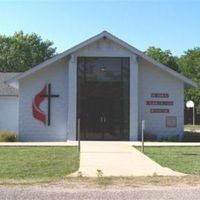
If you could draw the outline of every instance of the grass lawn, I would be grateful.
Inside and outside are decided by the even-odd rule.
[[[188,174],[196,175],[200,175],[200,147],[145,147],[145,154],[158,163],[162,166],[170,168],[176,171],[182,172]],[[141,148],[137,146],[137,149],[141,150]]]
[[[184,125],[184,129],[187,129],[192,131],[199,130],[200,130],[200,125],[194,125],[194,126],[190,124],[186,124],[188,125]]]
[[[79,155],[77,147],[0,147],[0,181],[11,180],[27,180],[48,181],[60,178],[65,176],[78,170],[79,164]]]

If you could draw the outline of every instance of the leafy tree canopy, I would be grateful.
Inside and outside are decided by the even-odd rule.
[[[52,47],[53,44],[54,43],[48,40],[44,41],[43,42],[42,38],[35,33],[28,34],[24,34],[21,30],[20,32],[16,32],[13,36],[8,36],[0,35],[0,71],[3,72],[22,72],[27,70],[42,62],[51,57],[55,54],[56,50],[57,49]]]
[[[195,47],[197,48],[190,49],[184,52],[184,55],[183,55],[179,58],[178,63],[181,73],[188,77],[189,78],[195,81],[200,82],[200,49],[199,47]]]
[[[200,49],[199,47],[195,47],[197,48],[190,49],[184,52],[184,55],[181,56],[178,61],[179,68],[182,74],[200,84]],[[192,100],[196,103],[195,104],[199,111],[200,111],[200,89],[198,88],[194,89],[189,89],[185,90],[185,101]]]
[[[151,57],[157,61],[173,69],[174,70],[178,71],[177,57],[173,56],[170,50],[164,50],[164,51],[160,48],[155,48],[157,47],[150,46],[145,52],[145,54]]]

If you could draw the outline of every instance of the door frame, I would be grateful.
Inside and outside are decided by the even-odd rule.
[[[79,75],[78,70],[79,61],[78,59],[82,57],[83,58],[113,58],[117,58],[121,59],[126,58],[128,59],[129,75],[129,81],[128,100],[128,108],[129,106],[128,114],[129,118],[128,123],[128,134],[126,139],[124,140],[120,137],[119,140],[110,140],[112,141],[129,141],[130,139],[130,125],[131,121],[130,114],[131,93],[130,92],[131,78],[131,74],[130,70],[131,66],[131,58],[127,56],[126,57],[118,56],[115,57],[111,56],[105,57],[107,56],[78,56],[76,57],[77,61],[76,64],[77,72],[76,83],[77,87],[76,94],[76,140],[78,140],[78,121],[80,114],[80,102],[79,93],[80,89],[79,80]],[[97,140],[100,141],[105,141],[103,140]],[[122,79],[122,75],[121,74],[121,79]],[[120,81],[124,82],[123,81],[123,80]],[[85,140],[87,140],[86,138]]]

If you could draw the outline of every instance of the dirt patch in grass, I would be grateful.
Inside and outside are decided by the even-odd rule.
[[[59,181],[53,180],[46,182],[28,182],[26,181],[22,182],[18,181],[12,182],[0,182],[1,185],[35,185],[45,187],[55,187],[72,189],[74,188],[78,189],[97,188],[117,188],[138,187],[159,186],[200,186],[200,176],[186,176],[182,177],[164,176],[148,176],[146,177],[104,177],[98,178],[76,177],[67,177],[60,180]]]
[[[176,186],[185,185],[196,186],[200,186],[200,176],[186,176],[182,177],[162,176],[150,176],[146,177],[104,177],[100,179],[98,178],[88,178],[82,177],[84,178],[69,178],[63,179],[63,180],[56,183],[56,185],[71,188],[77,187],[81,189],[81,188],[96,187],[107,187],[105,188],[112,187],[132,187],[153,186]]]

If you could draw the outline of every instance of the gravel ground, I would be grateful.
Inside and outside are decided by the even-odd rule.
[[[63,199],[70,200],[110,200],[112,199],[117,200],[131,200],[135,199],[150,200],[168,200],[168,199],[172,200],[176,199],[177,200],[181,199],[182,200],[195,200],[200,199],[200,186],[196,187],[187,186],[173,187],[172,186],[168,187],[157,187],[153,186],[134,188],[108,188],[110,189],[95,188],[85,189],[87,188],[79,189],[69,189],[62,187],[46,186],[48,187],[36,186],[0,186],[0,200],[27,200],[31,199],[44,200],[65,200]]]

